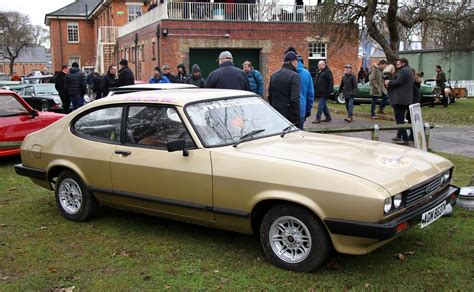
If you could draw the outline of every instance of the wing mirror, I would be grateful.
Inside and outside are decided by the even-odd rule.
[[[38,116],[38,111],[34,109],[33,109],[31,113],[31,115],[32,119],[33,119]]]
[[[180,139],[182,140],[178,140],[167,142],[167,148],[168,152],[184,151],[183,152],[183,156],[187,157],[188,155],[189,157],[189,152],[186,148],[186,143],[184,139]]]

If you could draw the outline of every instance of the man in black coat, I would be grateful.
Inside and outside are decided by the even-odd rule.
[[[117,69],[115,65],[110,65],[108,71],[102,79],[101,84],[101,91],[103,95],[103,97],[107,97],[109,93],[111,88],[117,87],[117,81],[118,83],[117,74]]]
[[[283,67],[274,73],[273,74],[270,79],[268,100],[271,106],[275,108],[278,112],[301,129],[304,127],[300,123],[300,78],[296,68],[298,63],[298,57],[294,52],[290,51],[285,54]]]
[[[72,110],[75,110],[84,105],[84,96],[87,91],[87,85],[86,76],[84,72],[80,70],[77,62],[73,62],[69,71],[69,74],[65,76],[64,82],[64,86],[68,96],[72,103]]]
[[[324,122],[330,122],[332,119],[327,106],[327,101],[333,92],[334,85],[333,80],[333,76],[325,61],[319,61],[318,66],[318,71],[315,77],[315,97],[319,99],[317,112],[316,119],[313,123],[321,123],[321,117],[323,112],[325,116],[325,120],[322,120]]]
[[[119,75],[117,85],[117,87],[128,85],[134,85],[135,83],[134,79],[134,75],[132,71],[128,66],[128,62],[126,59],[122,59],[119,64],[120,66]]]
[[[394,108],[396,123],[399,124],[404,124],[404,120],[410,104],[412,104],[413,98],[414,75],[410,67],[407,59],[402,58],[397,61],[396,65],[398,72],[394,80],[386,80],[385,83],[388,87],[390,103]],[[407,145],[409,144],[409,138],[405,129],[398,131],[397,137],[391,139],[398,144]]]
[[[219,68],[215,70],[208,76],[205,87],[210,88],[233,89],[250,91],[250,86],[249,81],[245,74],[243,70],[235,67],[233,63],[233,58],[231,53],[227,51],[224,51],[220,53],[218,61],[219,61]]]
[[[55,87],[59,94],[60,98],[62,102],[62,106],[63,110],[61,111],[65,114],[68,114],[70,111],[70,99],[65,89],[65,78],[66,76],[69,72],[69,66],[67,65],[63,65],[62,67],[62,71],[58,72],[55,77]]]

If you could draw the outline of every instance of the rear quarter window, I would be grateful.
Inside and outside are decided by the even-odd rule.
[[[116,143],[120,142],[121,124],[123,108],[121,105],[116,107],[111,107],[96,109],[81,116],[73,122],[72,129],[73,133],[83,138],[108,143]]]

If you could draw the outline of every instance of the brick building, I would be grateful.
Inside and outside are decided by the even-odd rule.
[[[205,76],[217,67],[216,59],[220,51],[229,50],[233,53],[236,66],[240,67],[245,58],[251,60],[255,67],[260,70],[267,82],[273,72],[280,68],[283,54],[288,47],[295,47],[310,70],[314,72],[319,60],[326,60],[333,72],[337,84],[343,73],[343,65],[349,63],[355,66],[358,61],[358,41],[349,42],[340,40],[325,27],[319,27],[311,23],[311,14],[318,6],[300,6],[269,4],[239,4],[167,1],[152,10],[146,11],[150,1],[90,0],[77,0],[76,2],[46,16],[46,23],[51,26],[53,63],[55,70],[63,63],[68,63],[78,57],[82,66],[94,66],[96,70],[102,73],[107,70],[108,65],[117,63],[122,58],[129,59],[129,65],[138,80],[148,80],[156,65],[168,64],[176,72],[176,66],[182,62],[188,69],[195,63],[199,64]],[[78,22],[79,42],[67,42],[70,35],[68,24]],[[353,27],[346,27],[355,37],[359,32]],[[86,2],[91,8],[85,9]]]
[[[13,72],[17,72],[18,75],[22,76],[27,75],[32,72],[37,71],[48,72],[48,62],[47,51],[45,47],[41,46],[32,46],[26,48],[18,57],[15,61],[13,68]],[[3,59],[0,68],[0,72],[9,72],[10,61],[6,59]]]

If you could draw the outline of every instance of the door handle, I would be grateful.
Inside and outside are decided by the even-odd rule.
[[[115,150],[115,154],[118,154],[123,156],[127,156],[131,155],[131,151]]]

